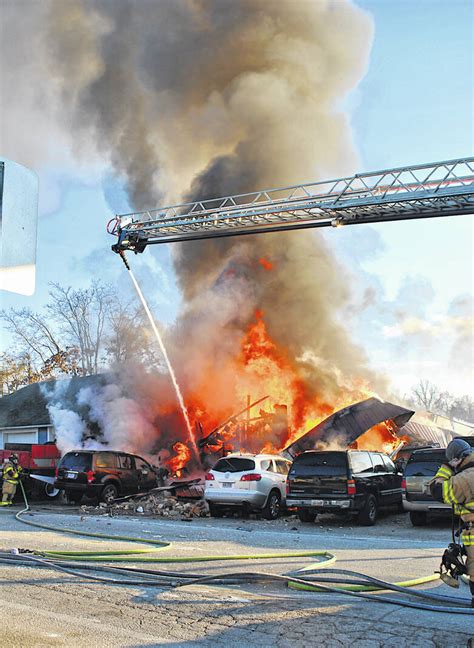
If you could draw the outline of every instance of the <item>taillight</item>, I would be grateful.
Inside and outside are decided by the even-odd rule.
[[[407,479],[403,478],[401,483],[401,487],[403,491],[406,491],[406,480]]]
[[[356,485],[354,480],[352,479],[351,479],[347,481],[347,494],[350,495],[355,495],[356,493]]]
[[[286,495],[288,495],[290,491],[290,488],[289,481],[287,478],[286,483]]]
[[[205,478],[206,482],[207,481],[215,480],[215,478],[212,473],[206,473]]]
[[[56,467],[55,472],[55,478],[58,479],[59,475],[59,469],[60,468]]]
[[[87,481],[88,483],[92,483],[95,477],[95,472],[91,470],[90,470],[86,472]]]
[[[251,481],[259,481],[262,479],[262,475],[261,474],[251,473],[242,476],[240,481],[246,481],[244,482]]]

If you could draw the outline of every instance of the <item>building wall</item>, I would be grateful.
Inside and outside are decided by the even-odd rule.
[[[0,449],[4,448],[6,443],[17,443],[42,444],[49,441],[53,441],[55,437],[53,426],[45,426],[31,427],[10,428],[5,428],[0,431]]]

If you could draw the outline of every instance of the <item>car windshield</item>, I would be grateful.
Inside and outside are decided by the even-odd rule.
[[[218,472],[239,472],[250,471],[255,469],[255,461],[251,459],[240,457],[234,457],[230,458],[223,458],[218,461],[215,465],[212,470]]]
[[[347,476],[347,458],[345,452],[323,452],[319,453],[311,452],[300,454],[295,460],[292,467],[292,472],[302,475],[307,474],[323,476],[327,475],[334,476]]]
[[[436,453],[429,453],[416,455],[412,455],[405,468],[405,477],[420,476],[434,476],[442,463],[445,461],[445,457],[444,452],[438,452]]]
[[[92,457],[90,454],[84,453],[68,453],[62,458],[60,466],[64,469],[68,469],[78,471],[85,471],[90,470]]]

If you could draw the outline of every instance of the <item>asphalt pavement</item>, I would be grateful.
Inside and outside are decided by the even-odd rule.
[[[215,646],[291,648],[308,646],[395,647],[466,647],[474,634],[474,617],[408,609],[330,594],[296,592],[281,585],[193,586],[177,589],[107,585],[50,570],[0,565],[0,606],[8,623],[2,627],[1,645],[16,644],[23,648],[49,646],[97,647],[173,646],[200,647]],[[126,518],[86,516],[76,509],[38,505],[33,518],[42,523],[114,535],[132,535],[169,541],[173,544],[159,555],[188,556],[243,554],[326,549],[337,555],[337,567],[363,572],[385,580],[403,580],[433,573],[438,567],[441,554],[450,538],[450,526],[446,520],[424,528],[413,528],[403,514],[384,516],[375,527],[361,527],[328,515],[314,524],[303,524],[290,515],[274,522],[259,520],[194,518],[190,521],[140,517]],[[34,549],[96,550],[105,548],[103,541],[32,528],[15,521],[12,510],[0,512],[0,546],[2,550],[20,547]],[[306,566],[315,559],[300,558],[271,561],[224,562],[147,566],[184,572],[267,571],[280,574]],[[442,594],[469,597],[469,591],[465,584],[456,592],[438,581],[421,587]],[[125,543],[104,541],[115,548],[125,547]]]

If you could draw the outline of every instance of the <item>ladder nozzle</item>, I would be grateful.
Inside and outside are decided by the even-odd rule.
[[[125,251],[122,249],[123,250],[119,250],[118,253],[122,260],[124,264],[128,271],[132,270],[131,269],[129,264],[127,260],[125,255]]]

